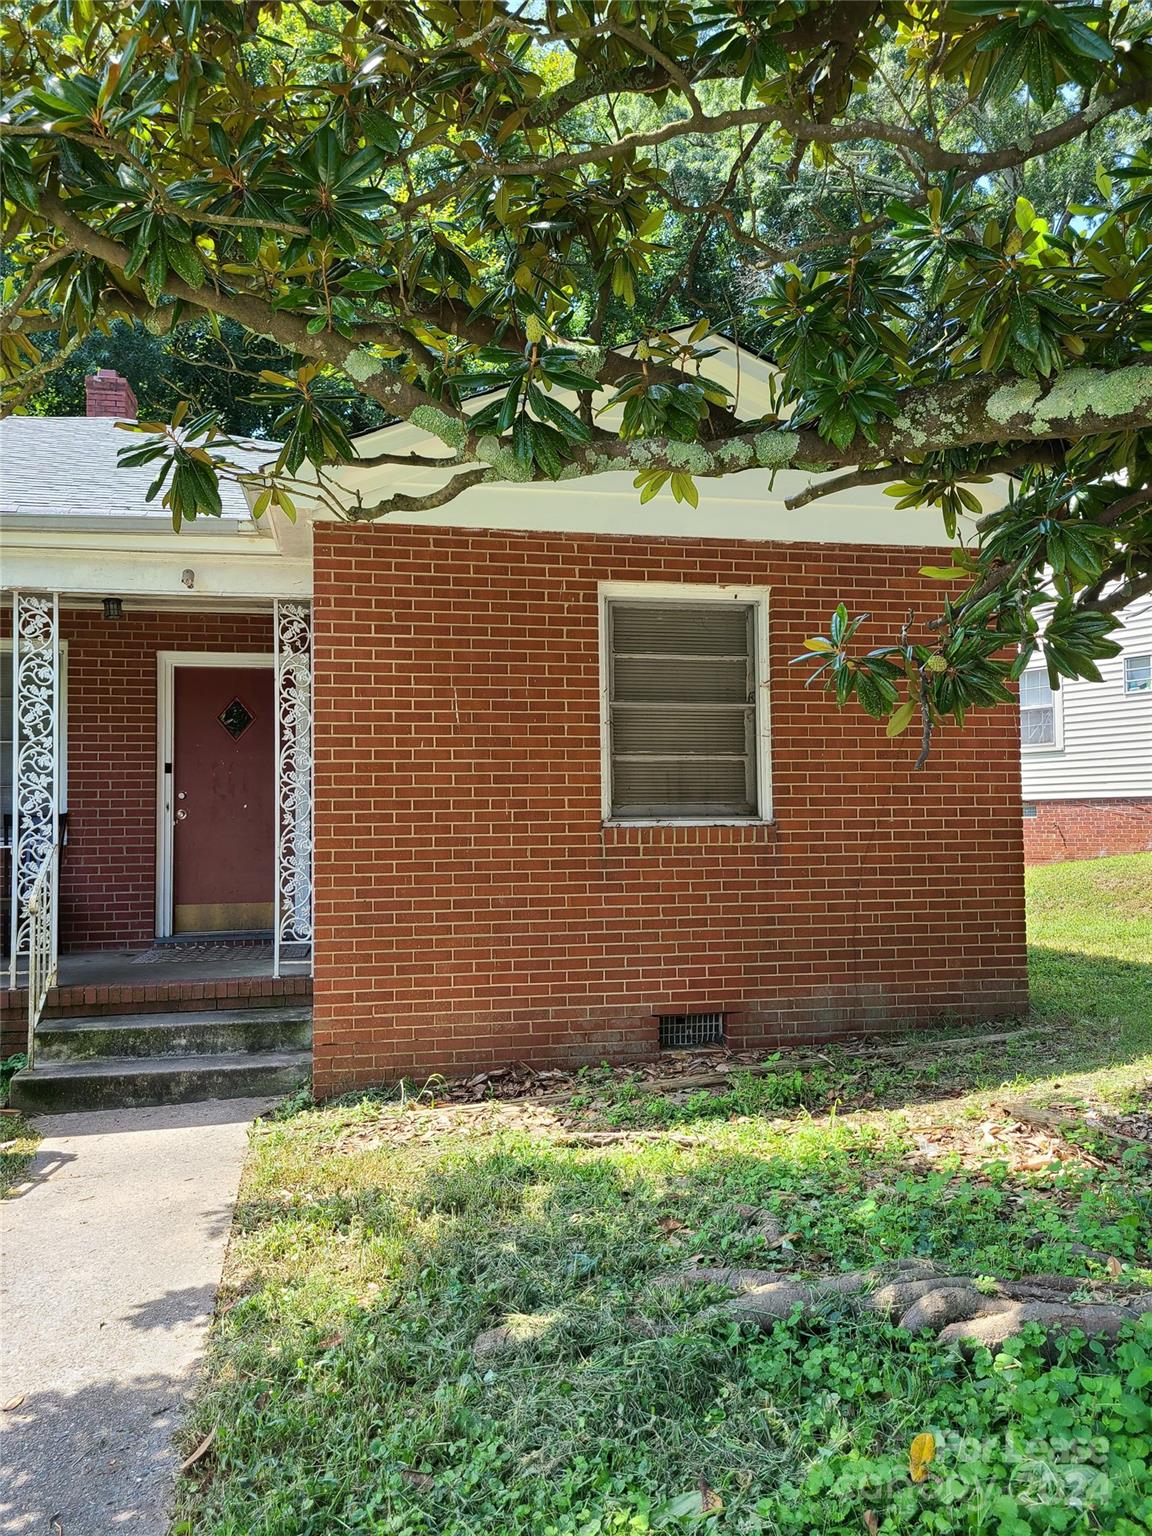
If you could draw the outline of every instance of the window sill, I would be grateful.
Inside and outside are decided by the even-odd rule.
[[[766,827],[774,824],[773,818],[757,817],[610,817],[602,820],[601,825],[606,829],[648,828],[659,827],[681,828],[696,827]]]

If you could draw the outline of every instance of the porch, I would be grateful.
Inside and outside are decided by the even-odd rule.
[[[59,956],[55,981],[46,993],[38,1015],[43,1020],[258,1009],[309,1005],[313,988],[307,960],[281,961],[281,975],[274,975],[274,949],[271,943],[196,942],[155,945],[137,949],[81,952]],[[28,1024],[28,991],[22,976],[17,986],[0,986],[0,1018],[4,1036],[3,1055],[26,1050]]]
[[[143,1040],[132,1019],[149,1015],[155,1044],[164,1051],[176,1036],[162,1024],[180,1024],[179,1037],[219,1035],[224,1014],[249,1039],[246,1015],[256,1010],[291,1009],[294,1032],[311,995],[312,882],[311,605],[297,600],[96,599],[85,593],[15,591],[4,672],[5,776],[4,878],[6,955],[0,1005],[5,1053],[24,1049],[37,1070],[40,1034],[54,1020],[95,1027],[106,1040]]]

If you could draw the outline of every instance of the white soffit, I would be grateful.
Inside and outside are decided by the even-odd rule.
[[[667,486],[651,501],[641,506],[632,470],[560,482],[496,483],[471,488],[441,508],[390,514],[386,521],[417,525],[514,530],[897,546],[940,546],[950,544],[938,508],[898,510],[882,486],[852,487],[791,511],[784,503],[818,481],[839,476],[755,469],[719,478],[698,477],[699,509],[675,501]],[[368,507],[399,492],[416,497],[434,491],[465,464],[433,470],[415,464],[331,468],[325,474]],[[708,340],[721,350],[704,365],[707,373],[733,391],[741,415],[753,419],[770,411],[771,365],[719,336]],[[363,458],[380,454],[443,457],[449,452],[441,441],[404,421],[358,437],[355,445]],[[996,476],[988,484],[971,486],[986,512],[1000,508],[1008,496],[1008,480]],[[970,541],[975,522],[965,519],[959,532]],[[333,520],[322,508],[315,515],[322,520]],[[556,396],[571,401],[569,393],[558,391]],[[478,410],[485,396],[471,403]]]

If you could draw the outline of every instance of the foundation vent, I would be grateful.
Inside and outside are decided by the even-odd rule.
[[[663,1014],[658,1016],[659,1036],[659,1047],[663,1050],[681,1050],[724,1044],[725,1015],[720,1012],[697,1012],[699,1013]]]

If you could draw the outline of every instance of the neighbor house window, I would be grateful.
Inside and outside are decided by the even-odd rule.
[[[1124,657],[1124,685],[1126,693],[1132,693],[1152,691],[1152,655],[1137,655]]]
[[[767,815],[767,760],[762,679],[764,598],[719,590],[704,599],[667,597],[663,588],[651,597],[606,597],[605,608],[606,781],[605,812],[613,819],[714,819],[755,818]]]
[[[1022,741],[1023,747],[1049,747],[1057,745],[1057,700],[1049,682],[1046,670],[1025,671],[1020,680],[1020,708]]]

